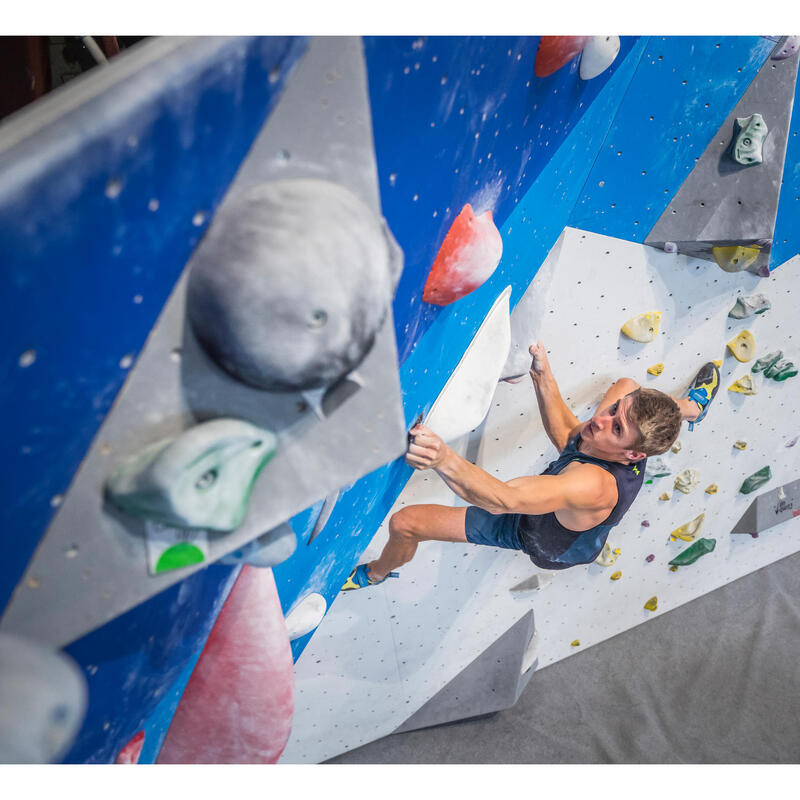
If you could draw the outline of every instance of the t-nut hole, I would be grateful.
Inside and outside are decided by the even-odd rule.
[[[316,309],[312,312],[309,326],[313,329],[320,329],[325,326],[328,320],[328,315],[326,311],[322,309]]]

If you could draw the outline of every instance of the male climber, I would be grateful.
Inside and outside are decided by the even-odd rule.
[[[706,363],[696,376],[686,397],[677,400],[658,390],[642,388],[630,378],[621,378],[608,389],[592,419],[581,424],[562,399],[541,342],[528,348],[532,356],[530,371],[544,428],[560,455],[542,474],[501,481],[457,455],[433,432],[421,424],[414,426],[405,461],[416,469],[434,469],[455,493],[472,505],[458,508],[432,504],[408,505],[390,518],[388,541],[378,559],[354,568],[342,590],[356,589],[380,583],[413,558],[419,542],[430,540],[466,542],[524,551],[539,568],[555,570],[593,562],[601,551],[611,528],[618,524],[641,488],[647,456],[665,453],[678,436],[682,419],[694,424],[704,418],[720,384],[719,370],[713,362]]]

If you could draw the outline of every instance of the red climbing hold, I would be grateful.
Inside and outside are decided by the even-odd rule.
[[[117,764],[137,764],[139,760],[145,739],[145,731],[139,731],[120,751],[117,756],[115,762]]]
[[[494,223],[491,210],[477,216],[468,202],[453,222],[437,254],[425,285],[422,298],[425,302],[441,306],[447,305],[468,294],[480,286],[492,275],[500,260],[503,248],[502,239]]]
[[[228,764],[239,763],[275,763],[282,753],[290,734],[294,708],[294,675],[292,655],[285,622],[272,571],[245,565],[225,602],[179,703],[158,758],[158,763]]]
[[[555,72],[574,58],[581,52],[591,37],[587,36],[541,36],[534,64],[534,72],[537,77],[546,77]]]

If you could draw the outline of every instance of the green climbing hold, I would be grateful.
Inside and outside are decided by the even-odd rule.
[[[763,162],[763,143],[768,133],[768,129],[762,115],[757,112],[748,117],[736,118],[736,130],[730,151],[731,158],[736,162],[744,166],[756,165]]]
[[[686,566],[694,563],[701,557],[715,550],[716,540],[714,539],[701,538],[696,541],[668,563],[673,566]]]
[[[205,558],[204,554],[199,548],[192,544],[187,542],[182,542],[171,547],[164,552],[159,559],[154,572],[159,573],[203,562]]]
[[[746,494],[750,493],[764,484],[772,478],[771,470],[769,466],[766,466],[750,476],[745,480],[740,488],[740,492]]]
[[[787,360],[783,360],[776,365],[774,375],[773,373],[770,377],[777,381],[782,381],[795,376],[798,374],[798,370],[794,363]]]
[[[776,363],[783,358],[783,352],[780,350],[776,350],[758,359],[751,368],[751,372],[756,373],[765,370]]]

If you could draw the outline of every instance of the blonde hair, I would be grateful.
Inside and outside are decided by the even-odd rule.
[[[638,428],[639,436],[632,449],[638,450],[650,456],[663,454],[670,448],[679,435],[682,416],[677,404],[670,396],[658,390],[641,387],[630,393],[632,400],[628,412],[629,419]]]

